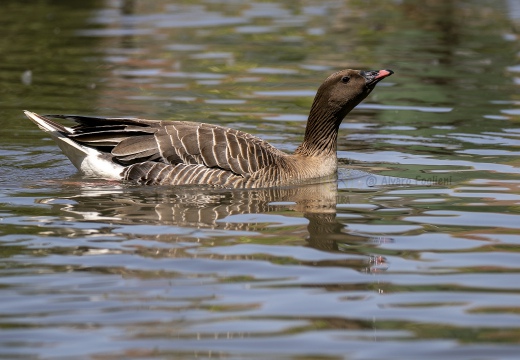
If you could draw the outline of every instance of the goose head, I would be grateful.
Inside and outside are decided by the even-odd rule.
[[[315,99],[321,110],[335,115],[336,118],[341,117],[340,121],[356,106],[370,94],[378,82],[394,73],[390,70],[380,70],[370,71],[346,69],[335,73],[328,77],[319,88]]]

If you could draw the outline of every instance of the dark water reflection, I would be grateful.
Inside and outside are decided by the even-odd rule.
[[[0,48],[0,185],[0,358],[384,358],[515,359],[518,353],[519,325],[520,166],[518,6],[515,1],[302,1],[280,2],[226,1],[76,1],[2,2]],[[206,121],[252,132],[287,151],[294,150],[302,138],[307,112],[318,84],[332,71],[343,68],[391,68],[397,73],[377,89],[342,125],[338,145],[340,169],[337,181],[301,187],[247,191],[221,191],[191,188],[140,187],[81,177],[47,137],[22,117],[22,108],[44,113],[72,113]]]

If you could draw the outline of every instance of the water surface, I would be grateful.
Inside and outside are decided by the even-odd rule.
[[[80,4],[58,1],[25,4],[9,0],[1,4],[0,71],[0,168],[0,358],[215,358],[366,359],[383,358],[516,359],[519,350],[520,326],[519,246],[520,242],[520,125],[518,9],[513,1],[372,1],[308,1],[274,2],[196,0],[188,2],[93,1]],[[138,186],[82,177],[49,138],[22,115],[22,108],[42,113],[67,113],[213,122],[253,133],[286,151],[293,151],[302,139],[308,109],[318,85],[332,72],[344,68],[395,70],[342,124],[338,141],[339,180],[321,184],[277,189],[238,191]]]

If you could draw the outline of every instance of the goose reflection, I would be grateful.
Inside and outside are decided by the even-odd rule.
[[[212,229],[226,231],[242,231],[258,231],[280,221],[277,215],[283,215],[282,224],[286,221],[292,225],[290,219],[295,219],[295,223],[301,224],[300,218],[305,218],[308,222],[306,228],[308,234],[302,234],[308,245],[316,249],[327,251],[345,251],[349,243],[370,243],[373,239],[347,232],[348,225],[337,219],[336,212],[337,203],[364,202],[365,193],[361,192],[338,192],[336,179],[327,182],[289,187],[245,190],[202,189],[198,187],[153,187],[93,186],[83,182],[81,192],[68,197],[69,202],[56,204],[59,209],[80,220],[119,225],[173,225],[177,227],[189,229]],[[158,235],[163,242],[175,239],[185,240],[186,234],[180,235],[162,233]],[[273,220],[263,217],[260,222],[255,218],[254,214],[273,215]],[[380,258],[377,264],[370,265],[382,269]],[[298,230],[291,227],[291,234]]]

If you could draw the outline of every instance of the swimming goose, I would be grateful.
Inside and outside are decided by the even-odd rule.
[[[364,71],[346,69],[330,75],[319,88],[313,102],[308,119],[303,142],[292,155],[277,149],[265,141],[250,134],[222,126],[196,122],[148,120],[135,118],[109,118],[71,115],[40,115],[25,110],[26,116],[51,136],[77,169],[87,175],[108,179],[127,180],[143,184],[170,185],[198,184],[227,188],[254,188],[280,186],[329,177],[337,172],[337,157],[336,153],[338,129],[344,117],[370,93],[379,81],[393,74],[392,70]],[[77,125],[71,128],[64,126],[52,119],[67,119],[75,121]]]

